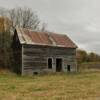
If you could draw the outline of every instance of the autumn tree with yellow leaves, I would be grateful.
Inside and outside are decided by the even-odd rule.
[[[11,24],[10,20],[6,17],[0,17],[0,67],[6,68],[10,67],[10,63],[11,65],[10,61],[11,63],[10,59],[11,55],[10,57],[11,53],[10,55],[11,51],[11,39],[10,30]]]

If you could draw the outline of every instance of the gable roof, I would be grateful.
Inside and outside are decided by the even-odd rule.
[[[48,32],[36,32],[28,29],[22,28],[16,28],[16,31],[18,35],[19,40],[21,44],[28,44],[37,45],[52,46],[60,47],[73,48],[77,48],[77,47],[73,41],[66,35],[59,34]]]

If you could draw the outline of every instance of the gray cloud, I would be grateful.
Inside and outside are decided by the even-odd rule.
[[[21,6],[27,6],[32,8],[34,10],[32,11],[37,11],[37,13],[39,16],[42,22],[43,22],[47,23],[48,27],[47,26],[48,30],[60,33],[64,33],[71,37],[79,47],[85,49],[89,51],[94,51],[100,54],[100,34],[100,5],[100,0],[4,0],[0,0],[0,6],[7,8],[11,8]]]

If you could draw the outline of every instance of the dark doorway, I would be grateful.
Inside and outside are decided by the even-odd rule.
[[[67,71],[70,72],[70,65],[67,66]]]
[[[52,58],[48,58],[48,69],[52,69]]]
[[[62,70],[62,59],[61,58],[57,58],[56,61],[56,70],[57,72],[61,72]]]

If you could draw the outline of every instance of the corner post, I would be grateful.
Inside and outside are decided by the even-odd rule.
[[[22,67],[21,71],[22,69],[21,73],[22,77],[24,74],[24,68],[23,57],[23,49],[24,49],[22,44]]]

